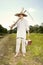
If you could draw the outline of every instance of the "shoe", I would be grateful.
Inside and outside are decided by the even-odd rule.
[[[19,54],[15,54],[15,57],[19,56],[17,55]]]
[[[23,57],[25,57],[25,54],[23,54]]]

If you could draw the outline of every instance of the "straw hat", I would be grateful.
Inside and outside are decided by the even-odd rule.
[[[27,16],[25,13],[21,12],[16,14],[15,15],[15,16],[19,16],[22,15],[25,17]]]

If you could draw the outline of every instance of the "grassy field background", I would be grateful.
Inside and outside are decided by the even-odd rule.
[[[26,55],[24,58],[21,53],[20,55],[19,53],[19,56],[15,58],[14,55],[15,55],[15,51],[16,39],[16,34],[9,34],[4,37],[5,38],[0,39],[0,65],[43,65],[43,34],[37,33],[31,33],[30,36],[31,41],[32,39],[32,44],[27,46],[26,49],[27,50]],[[28,39],[28,36],[27,37]]]

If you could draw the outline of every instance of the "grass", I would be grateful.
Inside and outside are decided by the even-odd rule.
[[[32,44],[27,46],[26,49],[27,50],[26,55],[27,56],[23,57],[22,54],[18,54],[20,55],[16,58],[14,58],[15,52],[16,38],[16,34],[10,34],[6,36],[2,39],[0,41],[0,65],[43,65],[43,34],[37,33],[33,33],[31,34],[30,35],[30,39],[32,40]],[[27,37],[28,39],[28,34]]]

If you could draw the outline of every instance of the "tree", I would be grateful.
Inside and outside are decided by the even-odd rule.
[[[42,33],[43,33],[43,26],[40,26],[39,28],[39,32]]]
[[[0,26],[0,35],[8,33],[7,29],[5,28],[1,25]]]
[[[30,32],[31,34],[34,30],[33,31],[33,26],[30,25],[29,29],[30,27]]]

